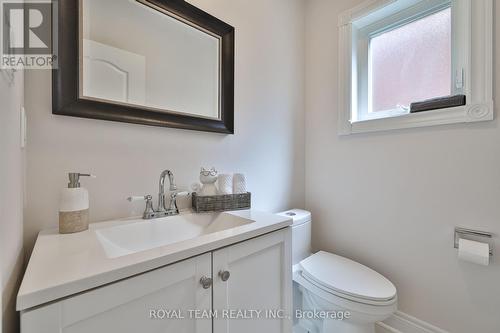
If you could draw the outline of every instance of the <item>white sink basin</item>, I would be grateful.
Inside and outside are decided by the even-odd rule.
[[[230,229],[255,222],[252,220],[226,213],[215,213],[213,214],[190,214],[180,215],[151,220],[139,220],[123,225],[100,229],[95,230],[97,237],[104,249],[108,258],[114,258],[179,242]]]

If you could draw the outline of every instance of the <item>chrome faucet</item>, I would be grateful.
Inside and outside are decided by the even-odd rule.
[[[175,185],[174,180],[173,173],[169,170],[164,170],[161,174],[160,176],[159,185],[158,206],[156,212],[160,213],[161,212],[166,212],[172,209],[172,203],[170,206],[168,210],[167,209],[165,203],[165,180],[166,176],[168,176],[169,184],[169,190],[171,191],[175,191],[177,190],[177,186]]]
[[[152,195],[140,196],[135,196],[127,198],[129,201],[144,200],[146,201],[146,208],[143,214],[143,219],[153,219],[167,216],[178,215],[179,212],[176,201],[179,194],[177,191],[177,187],[174,182],[174,178],[173,173],[169,170],[165,170],[160,174],[159,186],[158,203],[157,210],[153,209],[152,199]],[[171,190],[169,208],[166,207],[165,196],[165,179],[168,177],[169,183],[169,192]]]

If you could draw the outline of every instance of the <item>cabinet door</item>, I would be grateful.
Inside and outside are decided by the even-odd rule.
[[[188,309],[210,310],[212,301],[212,291],[210,287],[204,289],[200,283],[202,276],[211,277],[211,254],[205,254],[200,256],[190,259],[102,287],[29,311],[23,312],[21,316],[22,333],[138,333],[208,333],[212,332],[212,320],[190,318]],[[181,310],[179,312],[167,314],[160,310]],[[178,319],[174,317],[184,317],[184,319]]]
[[[276,333],[285,333],[291,332],[291,321],[289,317],[292,313],[291,295],[292,285],[291,258],[291,232],[289,228],[243,242],[214,252],[213,261],[214,287],[213,285],[214,307],[218,316],[214,321],[214,333],[253,333],[257,332]]]

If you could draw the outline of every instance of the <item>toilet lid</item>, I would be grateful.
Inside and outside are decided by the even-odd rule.
[[[393,299],[396,295],[396,288],[388,279],[375,271],[363,265],[349,259],[327,252],[321,251],[299,262],[302,268],[302,275],[313,283],[321,287],[332,290],[334,292],[342,294],[362,300],[379,301],[387,301]]]

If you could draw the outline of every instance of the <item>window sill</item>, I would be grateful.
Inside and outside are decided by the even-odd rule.
[[[340,128],[339,134],[344,135],[391,130],[398,129],[413,128],[431,126],[448,124],[465,123],[494,120],[493,100],[488,103],[484,104],[471,104],[457,107],[427,111],[423,112],[406,114],[392,117],[351,122]]]

